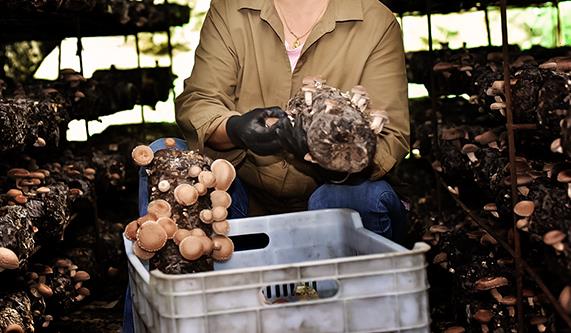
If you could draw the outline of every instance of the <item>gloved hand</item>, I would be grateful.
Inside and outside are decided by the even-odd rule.
[[[280,118],[276,125],[276,134],[283,150],[292,154],[297,158],[303,160],[309,151],[306,137],[306,133],[303,128],[302,118],[298,116],[295,120],[295,124],[292,124],[289,118]]]
[[[228,119],[226,125],[226,132],[231,142],[237,147],[251,150],[255,153],[261,155],[271,155],[281,151],[281,145],[276,133],[276,126],[266,126],[266,118],[287,118],[287,114],[278,107],[271,107],[269,108],[257,108],[239,116],[233,116]]]

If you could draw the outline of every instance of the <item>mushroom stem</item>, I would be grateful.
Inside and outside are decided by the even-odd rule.
[[[492,296],[493,296],[495,300],[499,302],[501,301],[503,297],[496,288],[489,289]]]

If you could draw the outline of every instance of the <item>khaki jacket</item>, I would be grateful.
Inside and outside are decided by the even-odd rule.
[[[201,150],[212,158],[226,158],[236,165],[239,177],[249,186],[251,200],[258,202],[252,209],[256,213],[277,213],[305,209],[308,198],[318,184],[308,174],[303,164],[289,156],[259,156],[245,150],[216,151],[204,145],[219,124],[228,117],[241,114],[258,107],[278,106],[285,108],[287,102],[301,88],[303,77],[319,75],[330,85],[347,91],[356,85],[363,85],[369,93],[372,107],[388,111],[390,122],[378,139],[372,179],[382,178],[409,150],[409,120],[404,52],[400,27],[393,14],[377,0],[330,0],[328,8],[307,39],[296,67],[292,72],[285,49],[283,27],[272,0],[213,0],[200,34],[200,43],[196,51],[194,68],[191,75],[185,82],[185,90],[176,100],[176,120],[191,148]]]

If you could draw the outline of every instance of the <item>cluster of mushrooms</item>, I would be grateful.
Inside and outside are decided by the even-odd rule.
[[[350,92],[345,92],[325,84],[325,80],[320,77],[312,76],[303,78],[301,90],[288,102],[286,109],[291,121],[296,124],[301,124],[306,134],[309,150],[304,159],[309,162],[316,163],[327,169],[342,172],[357,173],[367,167],[375,152],[376,136],[380,134],[389,121],[388,112],[372,108],[370,104],[370,98],[365,88],[359,85],[352,88]]]
[[[165,193],[171,192],[174,196],[176,203],[184,208],[196,204],[200,196],[208,196],[211,204],[211,209],[202,209],[199,213],[199,219],[205,226],[209,225],[212,231],[211,235],[207,234],[209,229],[197,227],[189,230],[180,227],[172,215],[172,208],[168,201],[161,199],[157,199],[148,203],[147,214],[128,224],[124,233],[125,237],[133,242],[132,246],[134,254],[143,260],[149,260],[171,240],[178,246],[181,256],[188,261],[194,261],[204,256],[208,256],[217,261],[225,261],[231,258],[235,246],[227,235],[230,228],[227,217],[232,200],[230,195],[227,191],[236,176],[235,169],[231,163],[223,159],[219,159],[212,162],[208,170],[194,164],[187,172],[186,183],[179,182],[174,188],[167,179],[160,180],[157,187],[158,191]],[[132,152],[133,159],[138,166],[147,166],[153,161],[154,154],[151,148],[143,144],[134,148]],[[166,144],[174,146],[174,141],[166,140]]]

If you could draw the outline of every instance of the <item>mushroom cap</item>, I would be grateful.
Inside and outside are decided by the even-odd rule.
[[[571,170],[564,170],[560,172],[559,172],[557,176],[557,181],[563,183],[571,183]]]
[[[15,252],[10,249],[4,247],[0,247],[0,268],[7,269],[17,269],[19,266],[19,261],[18,257]]]
[[[496,203],[489,203],[487,204],[483,207],[484,211],[497,211],[497,207]]]
[[[4,329],[3,333],[25,333],[25,331],[21,325],[14,323],[9,325]]]
[[[200,228],[195,228],[190,230],[190,235],[196,236],[199,237],[206,236],[206,233]]]
[[[516,226],[518,229],[522,229],[528,226],[529,224],[529,223],[528,219],[525,218],[517,220],[516,225]]]
[[[560,152],[562,151],[561,140],[562,139],[558,138],[553,141],[550,146],[551,151],[555,153]]]
[[[163,192],[167,192],[170,188],[170,182],[167,180],[161,180],[158,184],[157,186],[159,190],[159,191]]]
[[[133,252],[136,256],[142,260],[147,260],[151,259],[154,255],[156,253],[146,251],[143,249],[141,249],[137,243],[138,242],[133,242],[132,244],[132,248]]]
[[[53,295],[53,291],[49,286],[44,283],[38,283],[35,288],[43,297],[50,297]]]
[[[201,196],[207,193],[208,190],[206,186],[203,184],[199,182],[198,182],[193,185],[197,191],[198,195]]]
[[[136,221],[139,226],[145,222],[149,221],[153,221],[154,223],[158,217],[153,213],[148,213],[138,218]]]
[[[140,248],[148,252],[155,252],[161,249],[165,244],[167,240],[167,235],[165,231],[162,226],[155,222],[148,221],[142,224],[137,232],[137,243]]]
[[[171,148],[176,146],[176,140],[173,138],[165,138],[164,141],[165,146]]]
[[[232,200],[231,195],[228,193],[224,191],[220,190],[216,190],[212,192],[211,192],[210,196],[211,202],[213,207],[217,206],[221,206],[225,208],[229,208],[231,206]]]
[[[162,217],[158,219],[157,219],[156,223],[158,223],[164,230],[166,234],[168,239],[173,239],[174,235],[178,229],[176,222],[172,219],[168,217]]]
[[[479,150],[479,147],[473,144],[465,144],[462,148],[462,152],[465,153],[473,153]]]
[[[543,316],[533,316],[535,317],[531,317],[530,322],[531,325],[538,325],[543,324],[547,322],[547,318]]]
[[[36,171],[33,171],[32,173],[31,171],[29,177],[32,178],[36,178],[44,181],[45,177],[44,173]]]
[[[204,254],[208,255],[211,254],[212,251],[214,246],[212,239],[206,236],[202,236],[198,238],[200,238],[203,244]]]
[[[508,281],[507,278],[503,277],[486,277],[481,279],[477,280],[475,286],[476,290],[488,290],[508,285]]]
[[[132,150],[132,158],[137,165],[141,166],[145,166],[151,163],[154,157],[154,153],[150,147],[145,145],[139,145]]]
[[[139,227],[137,220],[131,222],[125,227],[124,234],[127,239],[132,241],[136,241],[137,235],[137,231]]]
[[[566,234],[561,231],[557,230],[552,230],[543,235],[543,239],[544,243],[548,245],[553,245],[559,243],[565,239],[566,238]]]
[[[452,230],[446,226],[442,225],[432,225],[431,227],[430,225],[429,231],[432,233],[444,233],[449,232]]]
[[[48,193],[52,190],[48,187],[45,187],[43,186],[36,189],[37,194],[38,193]]]
[[[207,188],[211,188],[215,186],[216,184],[216,179],[214,175],[211,171],[201,171],[198,176],[198,179],[200,183],[204,184]]]
[[[213,222],[213,215],[212,210],[208,209],[204,209],[200,211],[199,215],[199,219],[204,223],[209,224]]]
[[[482,323],[487,323],[491,320],[493,316],[491,311],[484,309],[479,309],[474,315],[474,319]]]
[[[154,214],[157,218],[160,217],[170,217],[171,215],[171,205],[165,200],[161,199],[157,199],[152,201],[148,204],[147,210],[149,214],[150,213]]]
[[[533,213],[535,209],[535,205],[533,201],[525,200],[519,202],[515,205],[513,209],[514,213],[520,216],[525,217],[530,217]]]
[[[464,333],[465,331],[465,329],[463,327],[459,326],[453,326],[448,328],[443,332],[446,333]]]
[[[567,285],[569,286],[564,287],[559,296],[559,301],[561,305],[566,311],[569,314],[571,314],[571,285]]]
[[[498,138],[496,134],[492,131],[487,131],[479,135],[478,135],[473,139],[480,144],[485,145],[498,140]]]
[[[228,214],[228,212],[226,208],[222,206],[217,206],[212,208],[212,216],[213,220],[217,222],[219,221],[223,221],[227,218]]]
[[[198,192],[195,187],[189,184],[180,184],[175,188],[174,193],[175,200],[180,204],[184,206],[188,206],[193,205],[197,201],[199,196]]]
[[[27,169],[19,168],[13,168],[7,171],[7,176],[11,178],[28,177],[30,173]]]
[[[17,189],[11,189],[6,192],[6,194],[10,197],[15,197],[19,195],[21,195],[24,193],[21,190]]]
[[[448,256],[446,252],[441,252],[434,256],[433,263],[435,264],[439,264],[447,261],[448,260]]]
[[[191,261],[199,259],[204,253],[203,243],[199,237],[193,236],[188,236],[181,241],[179,245],[179,249],[181,256],[187,260]]]
[[[200,166],[196,165],[193,165],[189,168],[188,175],[191,177],[195,178],[199,176],[200,172],[202,172],[202,168]]]
[[[230,226],[228,222],[229,221],[223,220],[225,221],[219,221],[212,223],[212,228],[214,232],[215,233],[221,235],[226,235],[228,234],[230,230]]]
[[[234,245],[231,239],[226,236],[220,235],[216,235],[212,237],[213,245],[213,250],[211,255],[214,260],[219,261],[225,261],[231,258],[234,249]]]
[[[82,281],[80,282],[86,281],[90,279],[90,274],[85,271],[77,271],[73,277],[75,281]]]
[[[192,235],[192,233],[190,230],[186,229],[178,229],[173,236],[173,240],[176,245],[179,245],[181,241],[187,237]]]
[[[516,304],[517,303],[517,299],[515,296],[509,295],[507,296],[503,296],[501,300],[499,302],[502,304],[511,306]]]
[[[210,167],[216,181],[215,188],[216,190],[227,191],[236,177],[236,172],[234,166],[228,161],[224,159],[218,159],[213,161]]]

